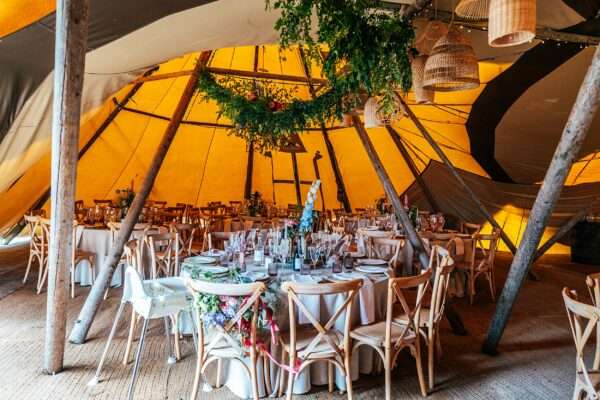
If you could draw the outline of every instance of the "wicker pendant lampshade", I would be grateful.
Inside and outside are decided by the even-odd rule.
[[[458,28],[453,26],[445,36],[439,39],[433,48],[425,66],[423,88],[430,90],[446,92],[473,89],[479,87],[479,70],[477,58],[469,40]]]
[[[447,25],[440,21],[436,20],[433,20],[428,22],[422,33],[416,41],[415,45],[420,54],[430,54],[433,47],[438,40],[448,32],[448,28]]]
[[[411,63],[413,86],[413,90],[416,102],[420,104],[427,103],[432,103],[434,100],[434,91],[423,88],[423,81],[425,69],[426,62],[429,56],[426,55],[419,55],[414,58]]]
[[[534,38],[536,33],[536,0],[490,0],[488,41],[490,46],[495,47],[505,47],[517,45],[528,42]]]
[[[476,21],[483,21],[488,19],[489,11],[489,4],[490,0],[461,0],[459,4],[456,6],[455,11],[456,15],[464,19]]]
[[[373,128],[382,126],[390,124],[398,121],[403,117],[402,112],[399,104],[393,113],[389,114],[385,114],[380,111],[381,106],[378,100],[374,97],[370,97],[366,102],[364,108],[364,126],[367,128]]]

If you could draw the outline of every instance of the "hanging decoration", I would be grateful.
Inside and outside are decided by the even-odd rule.
[[[388,112],[383,108],[380,99],[372,97],[366,101],[364,108],[364,126],[367,128],[373,128],[392,124],[398,122],[403,116],[401,104],[396,100],[392,111]]]
[[[490,0],[488,41],[490,46],[495,47],[504,47],[513,46],[529,42],[536,36],[536,0]]]
[[[424,88],[423,85],[424,75],[426,62],[429,56],[426,55],[421,55],[414,57],[411,64],[413,80],[413,91],[416,103],[420,104],[429,103],[433,103],[434,101],[435,92],[432,90]]]
[[[390,115],[396,111],[396,90],[408,91],[412,85],[410,59],[414,38],[414,31],[410,21],[404,18],[399,11],[384,11],[376,7],[379,2],[375,0],[359,0],[344,2],[333,0],[267,0],[267,7],[281,12],[274,28],[279,31],[282,49],[301,45],[306,55],[308,66],[317,65],[328,82],[311,100],[301,100],[270,82],[265,82],[260,91],[254,89],[252,83],[245,83],[231,77],[217,79],[206,70],[199,75],[198,87],[206,99],[218,102],[221,114],[233,122],[232,133],[254,143],[263,152],[285,143],[287,137],[308,127],[342,118],[342,114],[355,109],[360,102],[360,92],[379,97],[379,113]],[[313,27],[316,16],[317,25]]]
[[[490,0],[461,0],[455,9],[455,14],[460,17],[464,19],[475,21],[484,21],[488,19],[489,11],[489,6]]]
[[[435,44],[439,39],[447,34],[448,30],[448,26],[444,23],[438,20],[430,20],[419,37],[416,42],[416,47],[419,53],[420,54],[429,55],[432,49]]]
[[[425,67],[423,83],[423,88],[430,90],[445,92],[472,89],[479,87],[479,68],[476,56],[469,39],[455,26],[451,26],[448,32],[444,37],[440,38],[433,48],[431,54],[427,60]]]

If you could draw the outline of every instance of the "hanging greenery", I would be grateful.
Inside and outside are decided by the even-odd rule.
[[[199,88],[208,99],[215,100],[219,105],[221,113],[234,123],[233,134],[253,143],[263,150],[279,147],[286,144],[290,135],[298,132],[309,126],[341,118],[343,113],[354,109],[357,105],[360,93],[379,97],[382,114],[392,113],[396,105],[395,90],[409,91],[411,84],[411,72],[410,57],[414,40],[414,31],[410,22],[397,11],[382,10],[380,0],[266,0],[267,8],[281,11],[281,15],[275,26],[280,35],[280,45],[284,48],[299,46],[304,50],[307,66],[318,65],[329,84],[311,100],[298,100],[293,93],[268,81],[257,91],[256,82],[242,81],[229,77],[217,80],[206,70],[199,76]],[[317,26],[313,26],[313,18],[316,14]]]

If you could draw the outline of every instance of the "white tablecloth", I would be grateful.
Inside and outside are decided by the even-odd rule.
[[[382,277],[365,284],[356,298],[352,311],[352,326],[365,325],[383,319],[385,313],[387,290],[387,278]],[[245,369],[236,361],[223,361],[222,383],[230,389],[237,397],[248,398],[252,397],[252,392],[250,379]],[[302,296],[301,300],[312,314],[320,319],[321,323],[327,322],[332,315],[343,302],[346,296],[342,294],[321,296]],[[328,381],[327,366],[325,362],[313,364],[298,375],[295,380],[294,387],[294,394],[303,394],[311,391],[311,384],[318,385],[326,385]],[[381,369],[377,354],[371,349],[363,345],[352,357],[351,367],[353,380],[358,380],[359,373],[368,374]],[[282,292],[280,308],[277,312],[276,320],[281,330],[285,331],[289,330],[289,316],[287,306],[287,295]],[[261,397],[269,396],[263,383],[264,379],[263,363],[259,360],[258,367],[259,393]],[[180,319],[180,329],[185,334],[191,334],[193,327],[187,315],[183,313]],[[270,363],[271,387],[275,389],[279,373],[279,369],[274,363]],[[343,375],[336,369],[335,380],[337,387],[341,390],[345,390],[345,380]],[[279,279],[283,281],[293,279],[291,270],[280,271]],[[271,354],[279,361],[281,351],[278,345],[271,345]],[[336,325],[341,331],[344,323],[344,318],[339,318]],[[214,375],[209,372],[206,377],[215,385]],[[187,273],[182,268],[182,275]],[[257,267],[249,267],[249,271]]]
[[[112,245],[111,238],[111,233],[109,229],[103,229],[91,228],[79,225],[76,229],[76,244],[78,249],[91,252],[96,255],[95,262],[96,275],[104,267],[106,259],[108,256]],[[82,286],[88,286],[92,284],[92,277],[90,265],[87,261],[82,261],[77,266],[75,270],[75,282],[77,282]],[[121,286],[122,282],[124,264],[120,264],[115,271],[112,277],[111,286],[116,287]],[[131,238],[140,239],[143,235],[142,231],[134,231]]]

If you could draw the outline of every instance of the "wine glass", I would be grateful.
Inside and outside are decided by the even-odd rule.
[[[311,260],[312,268],[316,270],[316,266],[321,254],[321,247],[317,245],[313,245],[308,247],[309,256]]]

